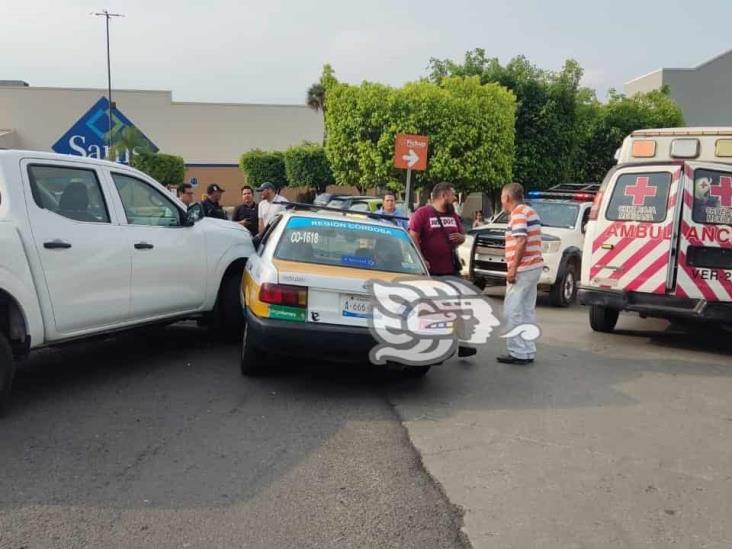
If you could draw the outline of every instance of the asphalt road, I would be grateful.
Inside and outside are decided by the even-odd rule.
[[[238,371],[239,346],[210,343],[202,330],[191,324],[181,324],[38,353],[19,371],[10,416],[0,421],[0,548],[149,547],[415,547],[463,547],[460,511],[449,503],[425,470],[387,396],[394,385],[417,390],[420,383],[377,374],[367,368],[297,364],[264,379],[244,379]]]

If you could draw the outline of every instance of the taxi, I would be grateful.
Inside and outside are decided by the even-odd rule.
[[[242,344],[241,369],[243,375],[257,375],[266,370],[267,359],[278,356],[305,357],[344,362],[365,362],[376,343],[369,329],[371,302],[367,292],[369,281],[390,282],[401,277],[428,277],[428,272],[424,260],[406,231],[375,216],[350,216],[343,213],[288,209],[272,222],[263,237],[257,253],[249,258],[242,284],[246,321]]]

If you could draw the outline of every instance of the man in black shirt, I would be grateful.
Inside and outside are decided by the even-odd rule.
[[[252,187],[246,185],[241,188],[242,204],[235,209],[233,214],[232,221],[236,222],[248,229],[253,236],[258,235],[258,206],[254,200],[254,196]]]
[[[228,220],[226,213],[220,205],[220,201],[222,194],[224,191],[220,186],[214,183],[208,186],[207,191],[207,198],[202,203],[204,216]]]

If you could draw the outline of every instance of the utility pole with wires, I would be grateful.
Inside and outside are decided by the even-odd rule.
[[[113,113],[115,106],[112,100],[111,73],[110,45],[109,24],[110,18],[115,17],[124,17],[124,14],[112,13],[105,9],[101,12],[94,12],[90,15],[99,16],[104,16],[106,25],[106,37],[107,59],[108,85],[108,125],[107,144],[109,149],[111,149],[112,143]]]

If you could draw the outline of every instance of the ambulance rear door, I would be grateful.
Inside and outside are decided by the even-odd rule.
[[[675,292],[678,297],[685,297],[715,301],[728,302],[732,301],[732,166],[723,164],[690,162],[685,165],[683,181],[683,212],[681,218],[681,230],[677,281]]]
[[[583,282],[586,286],[619,291],[664,294],[673,287],[674,272],[673,268],[678,250],[678,231],[680,211],[677,207],[677,196],[682,173],[682,164],[673,165],[650,165],[621,167],[613,174],[603,190],[596,221],[590,224],[585,245],[585,256],[590,258],[583,273]]]

